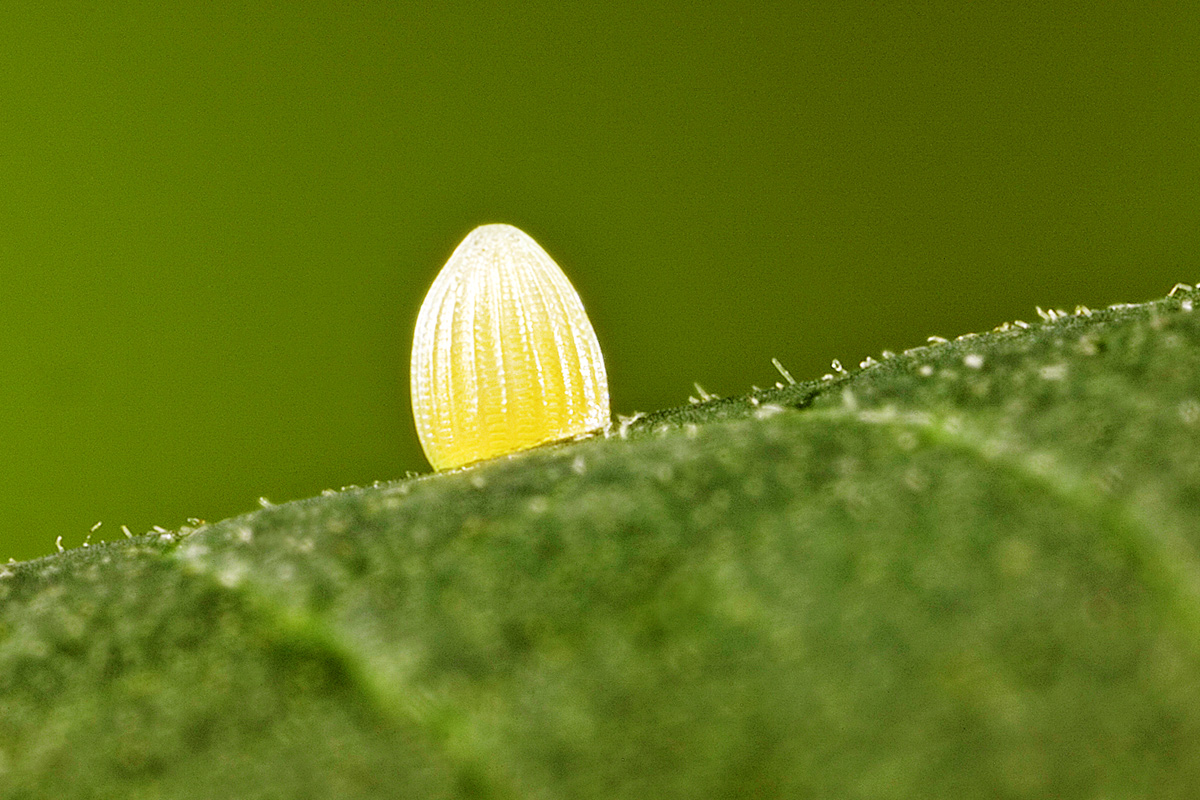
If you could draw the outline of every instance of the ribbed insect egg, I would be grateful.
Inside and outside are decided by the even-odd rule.
[[[600,429],[611,420],[606,374],[599,344],[576,291],[549,255],[529,236],[511,225],[491,224],[475,228],[456,249],[434,281],[420,309],[416,323],[411,364],[411,394],[417,433],[427,457],[436,470],[447,469]]]

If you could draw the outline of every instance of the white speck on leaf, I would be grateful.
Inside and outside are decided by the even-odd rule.
[[[1200,403],[1194,398],[1188,398],[1181,401],[1178,405],[1177,410],[1180,417],[1184,424],[1190,426],[1195,426],[1200,420]]]
[[[1042,379],[1050,381],[1060,381],[1066,378],[1068,371],[1068,366],[1064,363],[1049,365],[1044,366],[1039,369],[1039,375]]]
[[[756,411],[754,415],[756,419],[766,419],[777,415],[785,411],[783,406],[776,404],[769,403],[761,405]]]
[[[230,588],[234,588],[240,584],[245,574],[246,570],[245,565],[239,562],[233,562],[227,564],[216,572],[216,580],[223,586]]]

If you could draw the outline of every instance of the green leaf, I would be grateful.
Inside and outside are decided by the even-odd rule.
[[[200,528],[82,549],[5,568],[0,579],[0,797],[836,798],[1191,797],[1200,783],[1200,321],[1195,291],[1179,291],[1157,303],[1064,314],[915,349],[847,374],[621,421],[607,436],[540,449],[461,470],[289,503]]]

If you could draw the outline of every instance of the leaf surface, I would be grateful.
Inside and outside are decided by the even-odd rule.
[[[1160,302],[1059,316],[908,351],[851,373],[620,421],[607,436],[539,449],[460,470],[288,503],[196,529],[76,550],[0,571],[0,797],[768,798],[1187,797],[1200,782],[1200,326],[1196,293],[1179,290]]]

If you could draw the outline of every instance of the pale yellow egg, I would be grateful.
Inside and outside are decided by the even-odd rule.
[[[578,295],[561,269],[531,237],[509,224],[489,224],[474,229],[455,250],[434,281],[420,309],[415,330],[411,364],[411,394],[416,427],[424,452],[435,469],[448,469],[600,429],[610,422],[607,380],[600,346]]]

